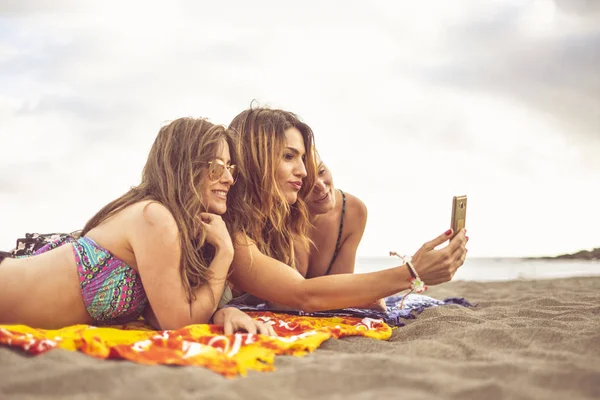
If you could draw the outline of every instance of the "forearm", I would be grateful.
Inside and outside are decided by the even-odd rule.
[[[397,293],[410,287],[411,275],[406,266],[398,267],[376,272],[361,274],[341,274],[324,276],[304,280],[300,285],[297,303],[288,305],[307,311],[316,311],[351,307],[360,304],[366,304]]]
[[[191,323],[207,323],[210,319],[216,310],[223,292],[227,280],[227,276],[234,254],[230,251],[220,251],[218,249],[208,269],[210,276],[208,282],[194,290],[195,297],[192,301],[191,308]]]

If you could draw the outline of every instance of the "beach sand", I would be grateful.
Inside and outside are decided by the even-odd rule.
[[[185,399],[190,398],[237,399],[356,399],[428,399],[436,398],[467,399],[600,399],[600,277],[550,280],[483,283],[475,282],[452,282],[430,289],[426,294],[440,299],[452,296],[465,297],[477,307],[445,306],[427,310],[395,331],[389,342],[353,337],[327,341],[316,351],[302,358],[281,356],[276,359],[276,371],[266,373],[250,372],[247,377],[228,379],[202,368],[192,367],[145,366],[123,361],[98,360],[82,354],[58,350],[34,357],[9,348],[0,348],[0,399],[56,398],[66,399],[101,398]]]

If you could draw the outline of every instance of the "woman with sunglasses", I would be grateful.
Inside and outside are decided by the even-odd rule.
[[[304,200],[314,187],[317,169],[314,154],[312,130],[292,113],[265,108],[252,108],[237,115],[229,126],[240,134],[242,153],[241,161],[247,174],[230,192],[230,207],[224,217],[234,235],[234,256],[230,278],[235,290],[242,296],[250,295],[270,302],[305,311],[336,309],[370,303],[415,286],[421,280],[430,286],[449,281],[464,261],[466,254],[464,230],[450,239],[452,231],[448,231],[422,246],[412,258],[412,262],[387,270],[364,274],[333,274],[307,279],[298,271],[299,264],[294,247],[309,249],[309,212]],[[231,207],[233,202],[243,202],[251,207],[242,214],[239,207]],[[449,240],[449,245],[439,251],[434,248]]]
[[[136,320],[143,314],[154,327],[161,329],[177,329],[191,324],[206,323],[213,318],[215,323],[224,325],[228,334],[238,329],[274,335],[270,326],[258,323],[239,310],[227,308],[216,311],[233,256],[233,246],[227,229],[220,216],[227,210],[227,196],[236,178],[238,153],[231,131],[202,119],[181,118],[160,129],[143,170],[141,183],[107,205],[89,220],[78,238],[65,235],[37,250],[35,255],[17,258],[7,253],[0,254],[0,324],[25,324],[33,327],[53,329],[76,324],[112,325]]]

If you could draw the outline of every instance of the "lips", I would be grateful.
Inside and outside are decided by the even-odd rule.
[[[301,189],[302,185],[302,181],[296,181],[292,182],[289,182],[289,183],[295,190],[299,191]]]
[[[212,192],[216,197],[220,199],[225,200],[227,199],[227,191],[223,190],[213,190]]]
[[[329,198],[329,192],[325,193],[321,198],[315,200],[315,202],[319,203],[327,201]]]

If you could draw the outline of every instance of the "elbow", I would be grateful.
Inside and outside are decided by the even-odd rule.
[[[185,321],[172,318],[162,321],[157,321],[157,328],[160,330],[176,330],[182,328],[187,325]]]
[[[161,326],[155,327],[161,330],[176,330],[184,328],[191,325],[198,324],[208,324],[210,319],[202,320],[197,320],[195,321],[188,318],[184,320],[177,320],[161,322],[158,324]]]
[[[156,321],[157,327],[154,327],[163,330],[175,330],[180,329],[186,327],[190,325],[199,324],[209,324],[213,313],[198,313],[198,315],[194,315],[190,316],[189,313],[186,315],[178,315],[180,316],[173,315],[168,318],[161,320]]]
[[[295,309],[301,310],[307,312],[312,312],[321,311],[327,309],[327,308],[318,294],[306,287],[301,286],[295,295],[291,297],[291,301],[289,301],[287,305]]]

